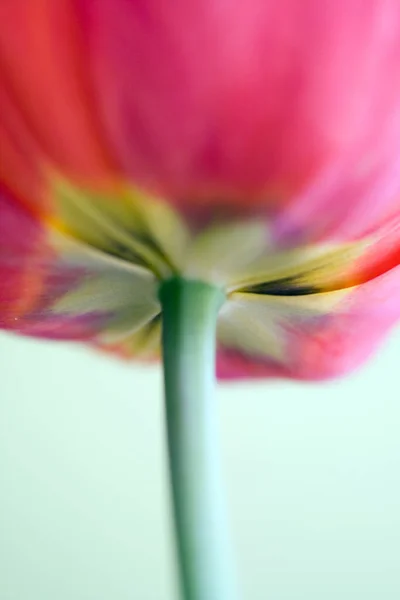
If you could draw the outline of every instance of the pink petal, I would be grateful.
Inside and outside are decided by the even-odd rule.
[[[269,377],[283,377],[304,380],[323,380],[347,374],[365,362],[379,346],[390,330],[400,320],[400,264],[389,271],[357,287],[340,306],[336,312],[318,319],[298,323],[294,321],[286,324],[288,334],[287,347],[288,357],[284,365],[270,360],[245,356],[237,351],[221,348],[218,355],[217,372],[219,379],[235,379]]]
[[[123,168],[132,179],[160,193],[189,213],[216,212],[225,206],[226,212],[267,210],[270,217],[277,218],[276,236],[289,235],[307,239],[330,235],[344,240],[358,235],[399,208],[400,182],[400,5],[397,0],[305,0],[237,0],[233,3],[220,0],[178,0],[172,9],[168,0],[146,0],[131,2],[119,0],[78,1],[100,114],[113,150]]]
[[[68,265],[61,255],[57,255],[48,240],[49,233],[41,222],[4,188],[0,192],[0,327],[26,335],[56,339],[90,340],[95,338],[104,325],[109,315],[98,311],[74,312],[63,314],[54,311],[54,307],[60,299],[87,279],[96,275],[87,270]]]
[[[22,206],[16,199],[5,187],[0,187],[0,327],[16,327],[19,319],[31,306],[40,290],[42,285],[42,273],[38,270],[33,268],[37,259],[42,261],[45,250],[43,246],[45,235],[43,228],[38,220]]]

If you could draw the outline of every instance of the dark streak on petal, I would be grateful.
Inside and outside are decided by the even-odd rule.
[[[312,286],[298,285],[295,278],[287,278],[275,281],[257,284],[246,289],[246,292],[258,294],[280,296],[300,296],[314,294],[321,292],[319,288]]]

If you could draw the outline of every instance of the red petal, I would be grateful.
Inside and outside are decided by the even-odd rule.
[[[0,141],[1,145],[0,180],[25,204],[35,213],[49,210],[50,203],[46,193],[46,188],[42,173],[41,152],[36,141],[32,135],[17,108],[10,97],[6,86],[0,86]]]
[[[85,55],[82,48],[79,24],[73,2],[66,0],[3,0],[0,4],[0,83],[7,89],[20,113],[20,118],[29,129],[32,136],[37,142],[46,161],[89,182],[99,182],[107,173],[106,166],[109,162],[105,145],[100,135],[94,99],[90,84],[90,75],[85,68]],[[7,112],[3,117],[8,120]]]

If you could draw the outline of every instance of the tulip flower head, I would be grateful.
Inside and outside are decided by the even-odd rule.
[[[179,2],[173,9],[162,1],[2,1],[0,42],[2,182],[1,211],[1,325],[24,334],[89,342],[137,358],[158,356],[162,313],[157,293],[159,282],[175,276],[199,279],[220,286],[227,295],[218,320],[218,373],[221,377],[284,376],[313,380],[338,375],[358,365],[399,317],[400,89],[400,8],[397,0],[357,2],[260,2]]]
[[[216,370],[219,378],[272,377],[318,380],[340,375],[358,366],[373,352],[400,317],[400,2],[394,0],[179,0],[2,0],[0,7],[0,327],[28,336],[88,343],[129,359],[150,360],[159,358],[171,306],[185,304],[184,281],[195,285],[184,322],[200,323],[212,289],[215,293]],[[173,336],[175,346],[190,351]]]

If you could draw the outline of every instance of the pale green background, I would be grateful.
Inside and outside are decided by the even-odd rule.
[[[2,387],[0,425],[0,600],[175,600],[175,595],[166,485],[160,373],[158,368],[139,368],[75,347],[0,336],[0,382]],[[398,600],[400,596],[400,420],[399,365],[400,336],[398,331],[366,370],[341,383],[316,386],[267,382],[221,387],[218,393],[222,431],[223,458],[243,600]]]

